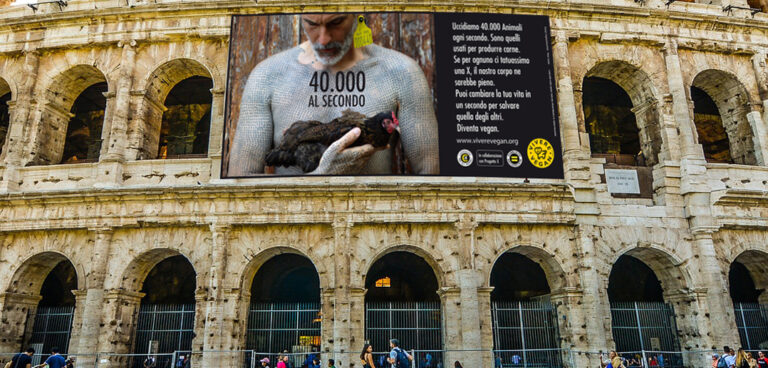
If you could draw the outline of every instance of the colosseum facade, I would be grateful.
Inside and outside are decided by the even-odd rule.
[[[300,352],[313,345],[322,356],[360,367],[359,350],[376,332],[376,306],[387,305],[387,294],[372,290],[409,278],[414,284],[404,303],[412,303],[416,317],[399,310],[405,323],[423,339],[412,349],[433,349],[433,359],[491,368],[506,349],[505,364],[520,354],[533,361],[536,349],[548,349],[553,366],[590,367],[608,350],[663,351],[669,366],[704,367],[723,345],[759,350],[768,337],[750,331],[768,327],[760,307],[768,301],[768,181],[768,7],[743,0],[666,1],[662,0],[297,2],[283,1],[72,0],[0,7],[0,100],[8,105],[0,110],[0,241],[0,353],[14,353],[34,343],[46,350],[54,340],[88,367],[134,367],[130,355],[147,353],[147,341],[159,341],[158,354],[191,350],[192,367],[221,367],[252,363],[261,353]],[[374,11],[534,14],[550,16],[565,180],[452,177],[319,177],[222,179],[220,174],[231,19],[234,14]],[[312,325],[278,348],[260,341],[259,325],[257,305],[290,305],[297,323]],[[166,117],[179,105],[208,108],[210,126],[195,130],[184,154],[170,155]],[[605,168],[631,168],[640,176],[642,195],[611,195],[605,180]],[[85,128],[95,112],[101,136],[87,142],[85,153],[71,150],[73,120]],[[160,319],[162,306],[176,306],[167,327],[146,327],[141,313]],[[605,147],[618,140],[639,148],[634,156]],[[503,332],[501,313],[513,313],[528,330],[513,321],[506,328],[522,333]],[[62,313],[64,327],[38,327],[43,318],[53,321]],[[528,307],[543,318],[542,324],[522,319]],[[421,315],[435,323],[430,327],[411,320]],[[301,283],[280,278],[295,272]],[[621,319],[628,309],[635,320]],[[628,120],[631,129],[615,128]]]

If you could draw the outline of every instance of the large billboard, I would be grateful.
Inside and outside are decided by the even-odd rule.
[[[234,16],[232,20],[222,164],[222,178],[312,175],[429,175],[540,178],[563,178],[549,22],[546,16],[459,13],[324,13],[320,14],[279,14]]]

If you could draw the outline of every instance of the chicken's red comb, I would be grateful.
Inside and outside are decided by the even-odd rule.
[[[392,116],[395,126],[399,126],[399,122],[397,118],[396,117],[394,112],[392,112]]]

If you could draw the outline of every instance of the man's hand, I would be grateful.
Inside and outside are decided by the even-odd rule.
[[[360,128],[354,128],[329,146],[322,156],[317,168],[309,174],[316,175],[332,175],[359,174],[362,169],[366,166],[371,157],[377,150],[370,144],[349,148],[347,148],[357,140],[361,133]]]

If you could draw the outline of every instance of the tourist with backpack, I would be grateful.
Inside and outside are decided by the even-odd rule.
[[[391,351],[388,360],[392,368],[406,368],[411,366],[411,362],[414,358],[400,347],[398,339],[391,339],[390,342]]]
[[[716,368],[733,368],[733,367],[735,363],[735,357],[731,357],[730,354],[730,350],[731,350],[728,346],[724,346],[723,353],[723,355],[718,359],[717,363]]]
[[[24,353],[18,353],[13,356],[12,360],[5,365],[5,368],[31,368],[32,358],[35,352],[34,348],[29,347]]]

